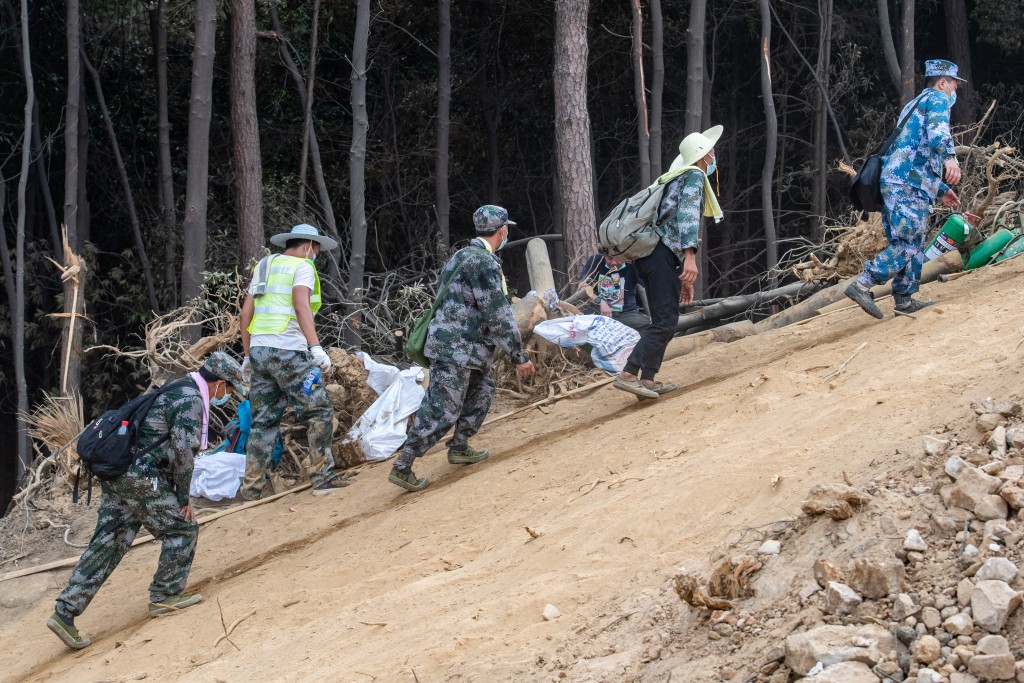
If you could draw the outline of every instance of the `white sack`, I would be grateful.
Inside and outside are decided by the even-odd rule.
[[[400,371],[396,367],[378,363],[365,353],[360,352],[356,355],[362,360],[369,374],[367,382],[379,395],[378,399],[368,408],[346,435],[344,442],[358,441],[367,461],[385,460],[393,455],[406,439],[407,417],[416,412],[426,393],[419,383],[424,377],[423,369],[416,366]]]
[[[246,455],[241,453],[219,452],[203,455],[195,459],[193,473],[190,485],[190,495],[194,497],[203,497],[213,501],[234,497],[238,493],[241,479],[245,471]]]
[[[592,345],[591,357],[595,366],[613,375],[621,372],[633,348],[639,341],[640,335],[637,331],[609,317],[597,315],[579,315],[544,321],[536,325],[533,331],[545,339],[562,347],[580,346],[588,343]]]

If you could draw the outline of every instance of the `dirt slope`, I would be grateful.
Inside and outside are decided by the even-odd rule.
[[[43,626],[68,572],[50,574],[51,588],[31,607],[0,611],[0,679],[60,681],[139,680],[228,681],[557,681],[548,661],[575,657],[628,605],[661,587],[676,567],[704,565],[709,550],[743,531],[799,512],[799,504],[813,483],[841,480],[843,470],[856,482],[902,464],[891,454],[918,448],[921,433],[964,418],[965,406],[974,396],[1020,396],[1022,350],[1014,349],[1023,334],[1019,287],[1023,258],[945,284],[928,285],[921,294],[941,301],[914,320],[889,316],[880,322],[856,310],[841,311],[775,332],[709,348],[666,364],[663,375],[681,382],[685,388],[654,403],[640,403],[612,388],[491,425],[477,439],[494,454],[484,465],[457,469],[435,450],[416,470],[434,482],[424,494],[405,494],[386,482],[385,464],[364,469],[357,485],[339,494],[315,499],[306,492],[211,523],[202,533],[190,587],[205,594],[206,603],[171,617],[148,619],[146,589],[159,550],[150,544],[131,552],[78,623],[95,640],[92,648],[71,654]],[[226,642],[213,645],[222,631],[218,600],[227,624],[255,609]],[[547,623],[540,614],[548,602],[563,614]],[[866,342],[837,379],[825,378]],[[532,541],[526,526],[542,535]]]

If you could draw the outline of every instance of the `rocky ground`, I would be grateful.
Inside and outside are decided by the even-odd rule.
[[[1018,610],[1024,585],[1019,569],[1024,558],[1024,530],[1017,519],[1024,502],[1024,422],[1021,403],[988,399],[973,401],[974,427],[923,435],[915,463],[856,488],[846,484],[817,485],[802,506],[802,513],[748,533],[713,555],[708,580],[682,568],[656,593],[635,601],[630,611],[609,623],[601,646],[588,652],[567,648],[565,659],[554,658],[546,667],[560,677],[576,681],[742,681],[746,683],[788,683],[799,680],[829,683],[1024,681],[1024,618]],[[644,647],[625,652],[616,648],[614,629],[636,614]]]

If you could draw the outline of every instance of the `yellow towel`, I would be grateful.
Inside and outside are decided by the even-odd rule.
[[[673,164],[669,171],[659,177],[652,187],[659,184],[665,184],[677,178],[683,173],[690,170],[696,170],[701,172],[703,176],[704,188],[703,215],[709,217],[713,217],[716,223],[722,221],[724,216],[706,173],[696,166],[677,166]]]

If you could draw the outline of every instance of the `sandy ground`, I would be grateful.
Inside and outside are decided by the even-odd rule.
[[[150,543],[131,552],[77,624],[95,640],[91,648],[72,654],[43,625],[68,571],[35,577],[41,598],[26,608],[0,610],[0,680],[90,681],[153,680],[212,681],[557,681],[542,663],[581,644],[631,600],[662,585],[677,566],[703,564],[710,549],[749,528],[796,514],[809,486],[819,482],[866,479],[918,446],[921,434],[963,418],[971,397],[1021,395],[1021,313],[1019,285],[1024,259],[1016,259],[946,284],[928,285],[921,294],[941,302],[914,320],[890,315],[879,322],[854,308],[730,344],[715,344],[666,364],[662,376],[681,382],[682,390],[647,404],[609,388],[487,427],[474,443],[494,454],[482,466],[450,467],[439,450],[427,456],[416,470],[433,481],[422,494],[405,494],[386,481],[387,465],[371,466],[359,474],[357,486],[319,499],[305,492],[213,522],[203,529],[189,589],[203,592],[206,602],[177,615],[152,619],[146,615],[147,587],[159,549]],[[255,610],[226,641],[215,644],[222,631],[220,608],[227,625]],[[563,615],[550,623],[541,617],[546,603],[555,605]],[[826,378],[865,343],[840,376]]]

